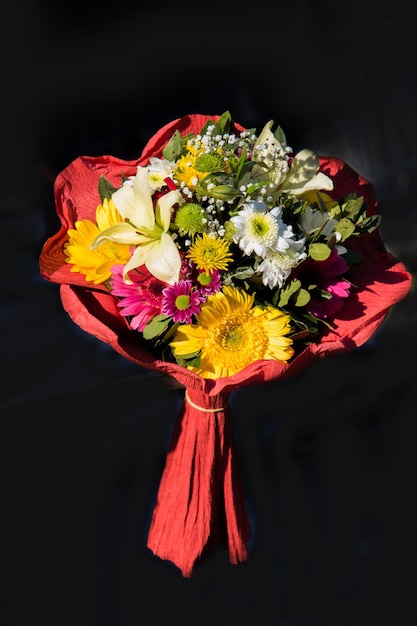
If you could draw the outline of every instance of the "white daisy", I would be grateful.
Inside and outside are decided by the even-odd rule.
[[[252,201],[241,206],[245,207],[235,216],[231,217],[231,221],[234,225],[236,229],[234,236],[234,240],[245,254],[249,255],[253,252],[263,259],[266,255],[268,250],[278,251],[284,253],[290,245],[289,241],[294,237],[292,227],[285,224],[281,217],[282,209],[279,205],[270,210],[263,202],[259,202]]]

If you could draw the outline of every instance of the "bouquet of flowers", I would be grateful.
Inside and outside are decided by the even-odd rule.
[[[61,285],[62,304],[75,322],[137,364],[175,378],[185,389],[184,402],[171,443],[148,538],[148,546],[156,555],[173,561],[187,577],[210,541],[219,537],[220,510],[224,514],[230,559],[234,564],[247,558],[246,545],[250,532],[233,446],[228,398],[232,390],[296,374],[316,357],[361,346],[382,323],[391,305],[407,295],[411,277],[402,264],[387,252],[379,234],[380,217],[372,186],[339,158],[321,157],[307,148],[295,153],[288,144],[282,128],[269,121],[260,132],[238,125],[227,111],[220,116],[189,115],[167,124],[149,141],[138,161],[125,161],[110,156],[78,158],[55,179],[55,199],[62,226],[45,244],[40,257],[41,275]]]

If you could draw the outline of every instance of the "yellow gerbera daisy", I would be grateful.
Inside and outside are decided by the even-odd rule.
[[[224,286],[222,291],[210,296],[197,317],[197,324],[179,325],[171,345],[175,356],[182,357],[201,351],[199,367],[189,366],[192,371],[205,378],[214,379],[233,375],[257,360],[268,360],[287,361],[293,354],[292,341],[287,335],[290,331],[290,318],[278,309],[271,306],[261,307],[253,305],[254,297],[234,287]]]
[[[196,264],[197,268],[210,274],[215,270],[226,270],[229,263],[232,259],[232,255],[229,251],[230,241],[216,236],[214,237],[204,232],[201,236],[197,236],[194,242],[190,247],[186,257]]]
[[[124,221],[122,217],[115,207],[112,200],[105,198],[102,205],[97,206],[95,223],[88,219],[75,222],[75,228],[67,230],[69,239],[65,247],[66,261],[72,265],[70,272],[79,272],[85,275],[87,281],[100,284],[106,281],[111,275],[111,267],[116,264],[126,264],[130,257],[130,245],[106,241],[93,251],[90,246],[94,239],[103,231]]]

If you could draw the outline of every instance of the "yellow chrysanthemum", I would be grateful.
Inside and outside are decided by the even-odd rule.
[[[197,236],[194,242],[190,247],[186,257],[196,264],[197,268],[210,274],[215,270],[226,270],[228,265],[232,258],[229,248],[230,242],[217,236],[213,237],[204,232],[201,236]]]
[[[210,296],[197,317],[197,324],[179,325],[171,345],[175,356],[182,357],[201,351],[199,367],[189,366],[192,371],[205,378],[214,379],[233,375],[257,360],[268,360],[287,361],[293,355],[292,340],[287,336],[290,331],[290,318],[278,309],[271,306],[261,307],[253,305],[254,297],[234,287],[224,286],[222,291]]]
[[[187,153],[178,160],[176,169],[174,173],[174,178],[178,183],[182,183],[192,191],[195,189],[199,182],[203,180],[208,174],[208,172],[198,171],[195,166],[197,158],[204,153],[204,147],[196,144],[188,140],[186,144]]]
[[[87,281],[100,284],[106,281],[111,275],[111,267],[116,264],[126,264],[130,257],[130,246],[109,241],[105,242],[96,249],[91,250],[90,246],[94,239],[103,231],[124,221],[122,217],[116,209],[112,201],[105,198],[102,205],[97,206],[95,223],[88,219],[75,222],[75,228],[67,230],[69,239],[65,247],[66,261],[72,266],[70,272],[79,272],[85,275]]]

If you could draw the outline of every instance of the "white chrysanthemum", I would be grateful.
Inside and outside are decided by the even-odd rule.
[[[164,180],[168,177],[172,177],[174,171],[176,167],[176,164],[166,159],[162,159],[155,157],[151,157],[147,166],[149,185],[151,193],[162,188],[166,184]],[[126,180],[125,184],[133,186],[136,176],[131,176]]]
[[[297,266],[299,262],[307,257],[305,249],[305,240],[304,238],[297,241],[291,240],[290,245],[284,253],[277,251],[268,251],[265,258],[258,267],[257,271],[262,274],[262,283],[272,289],[276,287],[282,287],[285,281],[290,274],[293,268]]]
[[[257,202],[253,201],[243,205],[243,209],[237,215],[232,217],[231,220],[236,229],[233,239],[245,254],[249,255],[253,252],[263,259],[266,255],[268,250],[278,251],[284,253],[290,245],[289,241],[294,237],[292,227],[285,224],[281,218],[282,208],[278,206],[270,210],[263,202]]]

